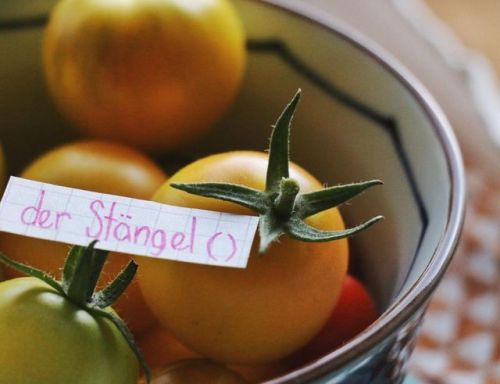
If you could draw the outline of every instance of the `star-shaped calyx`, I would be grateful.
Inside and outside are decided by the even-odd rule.
[[[348,237],[369,227],[380,220],[383,216],[376,216],[362,224],[345,230],[325,231],[317,229],[307,224],[304,220],[308,217],[325,210],[338,206],[372,186],[382,184],[381,180],[376,180],[335,186],[308,193],[300,193],[300,186],[294,179],[289,177],[289,145],[290,127],[292,119],[301,96],[301,91],[299,90],[284,110],[273,127],[269,149],[269,159],[266,178],[266,186],[264,191],[257,190],[246,186],[227,183],[172,183],[171,186],[192,194],[228,201],[247,207],[259,214],[259,231],[260,239],[259,252],[264,253],[268,248],[279,236],[286,234],[292,238],[308,242],[324,242]]]

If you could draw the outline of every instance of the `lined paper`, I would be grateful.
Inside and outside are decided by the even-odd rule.
[[[0,231],[37,238],[84,246],[94,240],[98,240],[96,248],[156,258],[211,265],[240,268],[246,268],[259,217],[224,213],[174,206],[149,201],[58,186],[11,176],[0,204]]]

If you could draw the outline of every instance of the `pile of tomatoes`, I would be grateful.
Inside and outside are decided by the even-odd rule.
[[[245,68],[245,41],[242,24],[228,0],[126,0],[61,0],[54,9],[46,31],[43,58],[48,87],[54,100],[70,123],[89,138],[52,149],[33,161],[19,176],[48,183],[188,207],[235,213],[250,214],[249,210],[228,202],[191,195],[171,187],[169,182],[229,182],[264,190],[268,155],[259,152],[237,151],[213,155],[188,164],[169,178],[149,155],[181,148],[200,138],[221,117],[237,93]],[[153,371],[160,375],[176,377],[204,377],[204,381],[227,376],[227,382],[254,382],[267,379],[324,355],[356,335],[376,319],[377,313],[373,300],[359,281],[348,275],[348,245],[345,239],[329,243],[310,244],[284,237],[261,256],[253,248],[247,269],[240,270],[137,257],[138,276],[114,307],[133,333]],[[58,276],[68,247],[60,243],[0,233],[0,250],[12,258]],[[335,208],[313,215],[308,223],[323,230],[342,229],[344,224],[339,211]],[[290,173],[304,191],[321,190],[322,184],[300,166],[291,163]],[[131,256],[114,252],[105,267],[103,285],[119,271]],[[86,372],[87,377],[74,383],[97,383],[98,369]],[[6,279],[19,278],[19,273],[5,267]],[[84,330],[99,341],[99,327]],[[97,365],[110,356],[92,356],[92,364]],[[46,363],[65,370],[60,360]],[[0,352],[0,371],[7,369]],[[23,346],[31,342],[27,339],[14,341]],[[221,363],[199,359],[207,357]],[[0,296],[0,308],[6,299]],[[191,363],[177,361],[190,358]]]

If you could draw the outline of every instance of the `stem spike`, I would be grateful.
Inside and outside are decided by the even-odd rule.
[[[270,141],[269,152],[269,160],[266,178],[266,192],[279,192],[279,188],[281,179],[289,177],[289,146],[290,126],[298,103],[301,97],[301,90],[299,89],[279,117],[273,128]]]

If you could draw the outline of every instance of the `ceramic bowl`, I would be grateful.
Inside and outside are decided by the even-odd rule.
[[[318,360],[270,381],[276,383],[397,383],[403,380],[416,335],[430,297],[451,259],[459,237],[464,211],[464,175],[458,146],[448,123],[432,99],[413,77],[379,49],[329,17],[292,1],[234,0],[247,29],[249,61],[245,79],[240,94],[231,109],[204,141],[184,151],[190,157],[228,149],[262,149],[266,147],[271,124],[297,89],[303,89],[303,98],[293,123],[291,153],[293,160],[308,169],[322,181],[330,185],[377,178],[383,180],[385,185],[369,191],[341,209],[346,220],[351,226],[377,214],[385,215],[385,220],[351,240],[351,271],[363,279],[376,299],[381,315],[374,324],[343,346]],[[74,136],[73,131],[53,106],[46,92],[40,67],[40,43],[47,10],[55,1],[37,2],[39,10],[19,6],[28,1],[7,1],[6,12],[0,15],[0,80],[0,131],[11,173],[15,173],[37,154]]]

